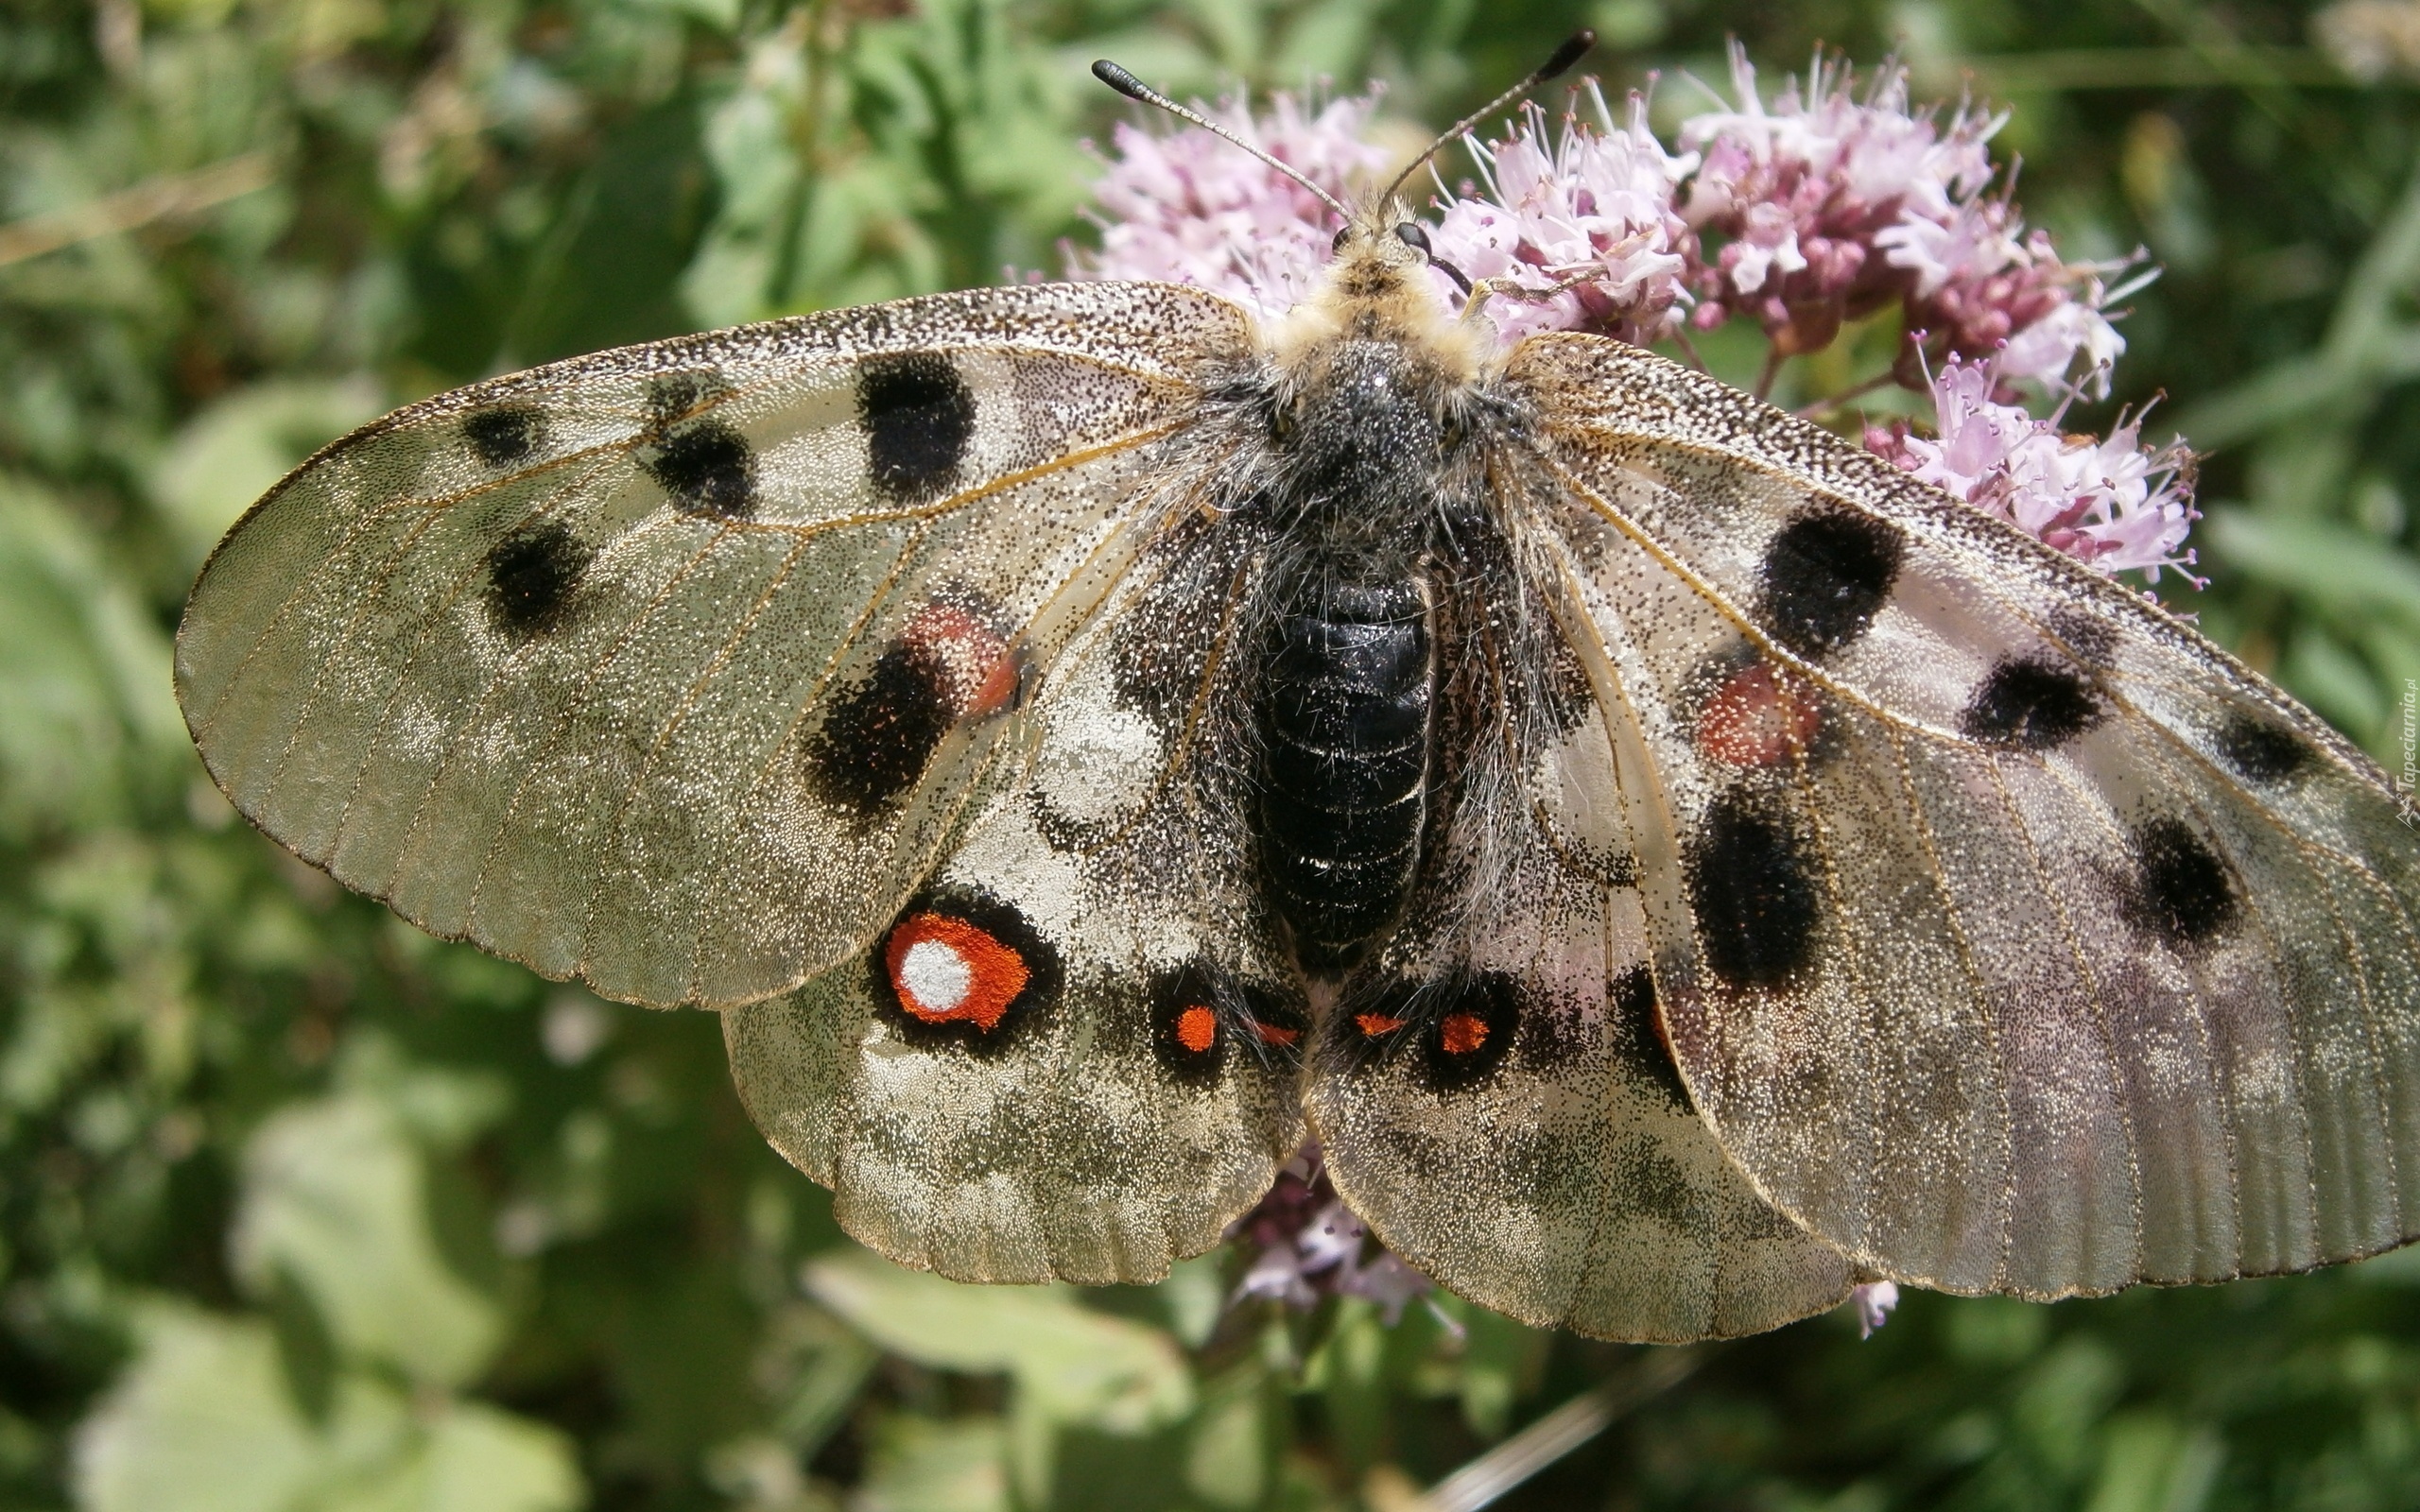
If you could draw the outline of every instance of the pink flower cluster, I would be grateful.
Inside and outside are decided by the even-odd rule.
[[[1803,84],[1791,78],[1769,107],[1757,93],[1754,70],[1736,43],[1730,56],[1736,104],[1692,117],[1681,128],[1680,142],[1703,156],[1684,207],[1690,225],[1720,244],[1699,267],[1696,284],[1703,298],[1692,320],[1706,329],[1737,313],[1757,318],[1784,354],[1818,350],[1832,340],[1843,319],[1870,315],[1904,296],[1910,272],[1892,253],[1896,234],[1918,226],[1951,223],[1961,206],[1977,198],[1994,177],[1986,145],[2001,121],[1961,110],[1943,131],[1928,113],[1909,109],[1904,71],[1886,67],[1858,99],[1848,71],[1817,59]]]
[[[2179,551],[2198,513],[2192,504],[2192,455],[2181,443],[2148,449],[2140,441],[2142,415],[2123,416],[2107,438],[2061,433],[2057,415],[2047,421],[1995,397],[2003,385],[1991,363],[1950,360],[1930,384],[1937,422],[1932,436],[1916,435],[1903,423],[1868,428],[1867,448],[1940,489],[2092,565],[2110,571],[2139,569],[2155,583],[2164,568],[2175,568],[2198,587],[2192,551]]]
[[[1486,313],[1507,342],[1540,330],[1585,328],[1644,344],[1670,334],[1677,324],[1695,249],[1691,231],[1675,207],[1675,189],[1696,163],[1695,157],[1669,155],[1646,126],[1644,100],[1633,97],[1626,122],[1617,126],[1593,80],[1583,86],[1599,129],[1572,118],[1549,148],[1544,111],[1528,106],[1511,138],[1492,145],[1471,142],[1484,191],[1447,200],[1430,242],[1437,256],[1475,281],[1490,281],[1502,291]],[[1453,288],[1440,272],[1440,293]]]
[[[1251,1246],[1256,1252],[1235,1293],[1235,1300],[1259,1297],[1300,1308],[1312,1307],[1324,1296],[1357,1296],[1378,1304],[1389,1325],[1396,1321],[1406,1304],[1433,1291],[1433,1283],[1369,1235],[1365,1224],[1346,1208],[1326,1177],[1316,1142],[1305,1144],[1281,1170],[1269,1194],[1230,1229],[1229,1238]]]
[[[1702,262],[1696,284],[1703,298],[1691,318],[1703,330],[1737,313],[1758,318],[1782,355],[1818,350],[1831,342],[1841,323],[1901,303],[1907,332],[1927,334],[1934,356],[1999,357],[1999,376],[2059,387],[2083,357],[2088,378],[2102,374],[2124,346],[2102,308],[2110,297],[2100,281],[2112,265],[2066,265],[2040,230],[2028,234],[2012,201],[1987,193],[1996,175],[1986,148],[2007,118],[1962,107],[1942,126],[1933,112],[1910,109],[1905,69],[1886,65],[1858,95],[1850,71],[1819,59],[1768,106],[1758,94],[1754,70],[1736,43],[1730,55],[1736,106],[1691,117],[1680,129],[1681,144],[1703,154],[1683,211],[1693,228],[1720,247]]]
[[[1431,241],[1441,260],[1495,289],[1489,318],[1507,342],[1542,329],[1583,329],[1645,342],[1742,317],[1758,320],[1782,356],[1821,350],[1849,322],[1899,303],[1911,344],[1901,377],[1918,387],[1917,337],[1931,359],[1997,357],[1999,377],[2057,389],[2075,374],[2098,386],[2124,345],[2104,309],[2126,292],[2103,282],[2132,263],[2067,263],[2001,192],[1987,146],[2006,118],[1962,107],[1945,119],[1910,105],[1905,70],[1887,66],[1860,90],[1847,68],[1820,59],[1767,102],[1742,49],[1732,49],[1732,97],[1682,122],[1676,152],[1655,138],[1637,96],[1619,120],[1592,81],[1574,93],[1578,109],[1551,134],[1544,110],[1526,108],[1503,140],[1468,142],[1478,179],[1441,198]],[[1335,231],[1332,215],[1300,185],[1195,128],[1162,137],[1121,124],[1097,192],[1101,249],[1069,254],[1078,276],[1159,278],[1214,289],[1270,314],[1291,306],[1314,285]],[[1343,198],[1387,157],[1365,140],[1376,97],[1339,99],[1315,112],[1281,94],[1264,121],[1232,100],[1219,112],[1225,123]]]
[[[1309,296],[1330,258],[1337,223],[1332,212],[1300,184],[1199,127],[1159,136],[1121,122],[1114,135],[1115,153],[1094,191],[1102,246],[1097,253],[1065,249],[1075,277],[1148,279],[1200,286],[1235,300],[1265,317],[1274,317]],[[1263,120],[1234,100],[1212,113],[1242,137],[1348,202],[1353,183],[1386,165],[1388,151],[1364,140],[1376,95],[1335,100],[1314,114],[1290,96],[1280,94]]]
[[[1585,330],[1647,345],[1746,318],[1761,324],[1775,360],[1827,346],[1844,324],[1898,305],[1903,340],[1891,377],[1934,399],[1934,437],[1873,430],[1868,445],[1972,503],[2103,570],[2189,568],[2182,541],[2192,520],[2190,455],[2179,445],[2144,447],[2139,414],[2103,439],[2066,438],[2016,404],[2028,392],[2066,404],[2084,392],[2102,397],[2124,343],[2106,310],[2141,284],[2105,284],[2135,263],[2067,263],[2043,230],[2027,228],[1988,155],[2004,117],[1963,107],[1946,115],[1910,105],[1905,70],[1887,66],[1860,89],[1847,68],[1820,59],[1768,102],[1744,54],[1732,48],[1731,98],[1681,123],[1674,151],[1651,131],[1640,97],[1618,119],[1592,81],[1552,135],[1545,111],[1527,107],[1500,141],[1467,141],[1478,177],[1435,199],[1434,257],[1478,284],[1483,317],[1507,345],[1539,330]],[[1075,277],[1167,280],[1212,289],[1271,317],[1307,298],[1332,257],[1335,215],[1305,187],[1197,127],[1162,135],[1121,125],[1096,191],[1100,249],[1067,252]],[[1281,94],[1265,119],[1230,101],[1219,118],[1343,200],[1369,190],[1390,154],[1367,140],[1375,95],[1336,100],[1316,111]],[[1441,269],[1435,287],[1449,305],[1461,289]]]

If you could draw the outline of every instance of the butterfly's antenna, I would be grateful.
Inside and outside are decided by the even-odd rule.
[[[1406,166],[1389,185],[1378,202],[1382,205],[1392,199],[1407,180],[1449,143],[1459,139],[1483,120],[1540,85],[1560,77],[1592,48],[1597,37],[1592,29],[1582,28],[1564,40],[1545,63],[1510,89],[1437,137],[1418,157]]]
[[[1225,140],[1302,185],[1350,224],[1352,213],[1336,198],[1300,171],[1242,138],[1230,129],[1149,88],[1130,71],[1105,59],[1092,64],[1094,77],[1127,97],[1162,109]]]

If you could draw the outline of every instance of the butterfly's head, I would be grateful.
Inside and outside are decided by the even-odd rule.
[[[1434,260],[1426,229],[1412,216],[1400,199],[1391,199],[1357,211],[1337,233],[1333,241],[1335,277],[1348,284],[1394,284],[1414,280],[1419,270]]]
[[[1103,59],[1093,65],[1094,76],[1129,98],[1159,108],[1230,143],[1307,191],[1344,222],[1334,242],[1335,258],[1320,294],[1287,316],[1271,345],[1280,354],[1315,348],[1329,338],[1383,336],[1430,347],[1452,367],[1476,370],[1469,322],[1449,322],[1439,286],[1425,271],[1434,266],[1459,286],[1466,302],[1475,291],[1463,272],[1434,255],[1427,231],[1413,216],[1400,191],[1444,146],[1464,138],[1482,119],[1570,68],[1595,43],[1594,32],[1582,28],[1564,41],[1540,69],[1436,138],[1361,209],[1351,209],[1313,178],[1213,120],[1155,92],[1124,67]]]
[[[1433,287],[1433,282],[1421,276],[1422,270],[1432,266],[1446,274],[1467,299],[1473,290],[1469,279],[1458,268],[1435,255],[1427,230],[1402,200],[1392,196],[1353,216],[1334,240],[1339,283],[1373,292],[1403,284]]]
[[[1434,258],[1426,232],[1399,201],[1385,202],[1352,216],[1335,238],[1335,254],[1317,291],[1268,329],[1269,351],[1282,368],[1305,373],[1321,369],[1339,343],[1375,340],[1395,343],[1421,353],[1421,367],[1450,387],[1470,381],[1488,367],[1493,350],[1482,326],[1456,319],[1450,297],[1427,269],[1439,266],[1469,291],[1460,273]]]

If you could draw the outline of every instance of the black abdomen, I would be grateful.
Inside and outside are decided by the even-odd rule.
[[[1292,931],[1298,956],[1307,969],[1325,970],[1347,966],[1399,912],[1416,868],[1424,820],[1432,696],[1425,602],[1415,583],[1401,579],[1379,584],[1325,585],[1281,616],[1266,680],[1258,815],[1263,869],[1274,904]]]

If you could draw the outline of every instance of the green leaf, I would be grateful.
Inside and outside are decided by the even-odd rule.
[[[2307,624],[2296,630],[2278,669],[2284,685],[2341,729],[2364,741],[2374,741],[2383,733],[2388,705],[2377,680],[2367,664],[2324,627]]]
[[[271,1295],[281,1272],[302,1289],[319,1310],[341,1358],[390,1365],[414,1381],[436,1385],[459,1385],[480,1371],[499,1342],[503,1321],[494,1304],[446,1265],[430,1227],[424,1158],[400,1114],[386,1102],[364,1092],[354,1092],[286,1108],[261,1126],[246,1150],[244,1192],[231,1241],[236,1274],[258,1295]]]
[[[2113,1420],[2107,1428],[2101,1465],[2085,1512],[2199,1512],[2207,1503],[2224,1457],[2224,1443],[2208,1425],[2186,1426],[2165,1413],[2133,1413]]]
[[[813,1295],[881,1348],[923,1366],[970,1373],[1006,1372],[1033,1407],[1057,1422],[1125,1434],[1140,1433],[1174,1421],[1191,1410],[1194,1396],[1191,1377],[1174,1339],[1162,1331],[1082,1308],[1071,1290],[1057,1288],[992,1288],[965,1285],[896,1266],[863,1251],[846,1251],[821,1258],[806,1268],[806,1282]]]
[[[852,1503],[853,1512],[1008,1512],[1011,1504],[1006,1469],[1006,1437],[998,1419],[978,1418],[941,1421],[892,1414],[881,1419],[873,1434],[866,1476]]]
[[[78,1503],[87,1512],[568,1512],[584,1499],[571,1447],[556,1431],[489,1406],[437,1399],[414,1401],[383,1382],[356,1373],[339,1378],[324,1426],[306,1420],[286,1385],[269,1326],[161,1302],[138,1314],[138,1357],[77,1435],[75,1473]]]
[[[567,1512],[586,1503],[571,1443],[554,1429],[478,1402],[454,1401],[437,1409],[408,1452],[321,1502],[329,1512]]]
[[[1193,1425],[1185,1458],[1184,1475],[1186,1486],[1213,1507],[1240,1508],[1257,1504],[1263,1497],[1270,1466],[1269,1412],[1263,1395],[1266,1377],[1257,1362],[1247,1362],[1221,1378],[1207,1391],[1203,1408]]]
[[[2037,1457],[2063,1476],[2079,1472],[2093,1430],[2124,1385],[2124,1366],[2108,1345],[2086,1334],[2069,1338],[2037,1362],[2028,1373],[2014,1401],[2014,1419]]]
[[[160,1305],[139,1320],[140,1353],[76,1438],[75,1479],[78,1503],[88,1512],[281,1512],[298,1506],[326,1456],[325,1443],[311,1431],[285,1392],[272,1332],[265,1323],[223,1319],[181,1307]]]
[[[1228,1296],[1219,1257],[1217,1251],[1176,1263],[1167,1278],[1155,1287],[1161,1306],[1177,1338],[1189,1349],[1199,1349],[1210,1340],[1224,1314]]]
[[[2243,507],[2214,511],[2204,525],[2205,538],[2228,567],[2313,600],[2315,606],[2345,613],[2384,610],[2420,627],[2420,562],[2394,544],[2327,520],[2273,515]]]
[[[14,827],[104,822],[123,817],[141,775],[186,758],[183,727],[170,690],[168,647],[151,616],[108,564],[105,545],[43,491],[17,477],[0,475],[0,816]]]
[[[721,31],[730,32],[737,26],[742,9],[741,0],[624,0],[635,9],[657,11],[667,15],[690,18]]]

